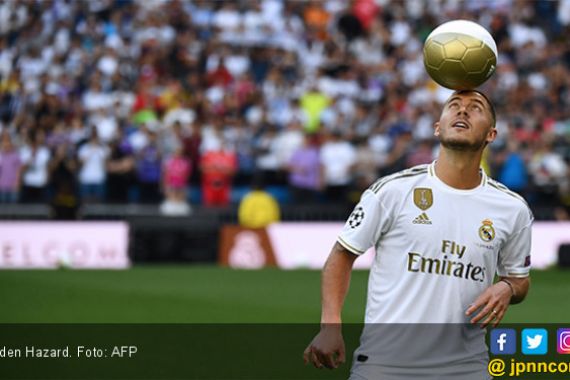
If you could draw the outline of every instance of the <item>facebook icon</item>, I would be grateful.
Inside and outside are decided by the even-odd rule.
[[[491,332],[490,342],[491,348],[491,353],[497,355],[511,355],[516,353],[516,331],[513,329],[493,329]]]

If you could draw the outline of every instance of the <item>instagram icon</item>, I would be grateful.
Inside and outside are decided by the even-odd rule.
[[[560,354],[570,354],[570,328],[559,328],[557,331],[557,352]]]

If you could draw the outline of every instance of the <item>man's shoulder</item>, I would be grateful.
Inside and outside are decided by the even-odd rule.
[[[510,205],[514,208],[527,212],[532,216],[532,212],[529,205],[523,197],[519,194],[511,190],[506,186],[498,181],[491,178],[487,178],[487,184],[493,195],[501,199],[501,202],[504,202]]]
[[[381,191],[392,190],[396,190],[401,188],[401,186],[408,186],[410,182],[415,182],[423,176],[427,176],[429,164],[425,164],[416,166],[400,171],[391,174],[380,178],[370,186],[369,190],[377,194]]]
[[[505,185],[498,181],[489,177],[487,180],[487,184],[495,196],[503,198],[508,202],[512,202],[516,204],[519,204],[527,206],[527,204],[525,200],[522,196],[511,190]]]

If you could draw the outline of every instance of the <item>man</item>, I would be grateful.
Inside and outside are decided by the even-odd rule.
[[[203,204],[207,206],[226,206],[230,204],[233,178],[238,168],[238,162],[236,153],[228,146],[228,142],[224,141],[218,149],[206,151],[201,158],[200,165],[202,172],[202,190]]]
[[[417,166],[380,179],[366,191],[348,220],[323,269],[322,282],[322,329],[305,350],[304,359],[318,367],[335,368],[346,359],[341,329],[341,309],[349,285],[351,268],[356,258],[370,247],[375,246],[376,255],[370,274],[364,330],[352,370],[351,379],[451,378],[472,379],[489,379],[486,369],[487,354],[482,327],[500,322],[509,306],[523,300],[529,288],[530,246],[532,215],[523,199],[486,175],[479,167],[484,148],[496,138],[494,108],[485,95],[476,91],[460,91],[454,93],[445,104],[439,121],[435,123],[435,135],[439,138],[441,147],[438,159],[433,164]],[[428,329],[422,328],[421,324],[443,324]],[[493,283],[496,272],[500,279]]]

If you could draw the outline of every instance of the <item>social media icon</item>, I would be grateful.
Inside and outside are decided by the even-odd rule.
[[[557,352],[560,354],[570,354],[570,328],[559,328],[557,331]]]
[[[513,329],[493,329],[491,332],[490,343],[491,349],[491,353],[497,355],[511,355],[516,353],[516,331]]]
[[[528,355],[543,355],[547,353],[548,349],[548,333],[546,329],[523,329],[521,339],[522,350],[523,354]]]

